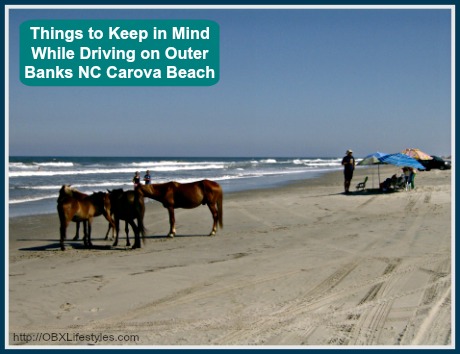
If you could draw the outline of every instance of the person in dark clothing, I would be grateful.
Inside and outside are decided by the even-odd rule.
[[[150,172],[151,171],[147,170],[145,175],[144,177],[144,181],[145,185],[149,185],[151,182],[151,177]]]
[[[344,167],[344,184],[345,194],[350,194],[349,189],[353,175],[354,170],[355,166],[355,160],[353,156],[353,151],[350,149],[346,151],[346,155],[342,160],[342,164]]]
[[[136,171],[136,172],[132,180],[132,181],[134,185],[134,187],[137,187],[140,183],[140,176],[138,171]]]

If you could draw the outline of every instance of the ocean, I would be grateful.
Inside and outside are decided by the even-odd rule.
[[[162,183],[174,180],[183,183],[204,179],[211,179],[221,184],[224,193],[263,188],[272,188],[292,181],[317,177],[325,172],[341,169],[341,158],[198,158],[128,157],[27,157],[9,157],[9,169],[8,176],[9,188],[7,198],[9,217],[41,214],[56,213],[56,202],[59,190],[63,184],[69,184],[81,191],[89,194],[93,192],[116,188],[133,189],[132,179],[135,172],[140,171],[141,181],[147,169],[151,171],[152,183]]]

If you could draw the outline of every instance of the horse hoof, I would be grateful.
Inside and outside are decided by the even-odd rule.
[[[111,246],[115,247],[119,244],[117,243],[113,243],[113,245]]]
[[[140,250],[141,246],[139,245],[136,245],[132,246],[133,251],[134,249],[138,249],[139,248]]]
[[[65,251],[65,247],[63,246],[59,247],[61,248],[61,251]]]
[[[79,240],[79,236],[75,236],[73,239],[74,241]]]
[[[214,236],[217,234],[215,233],[217,232],[213,231],[208,235],[210,236]]]

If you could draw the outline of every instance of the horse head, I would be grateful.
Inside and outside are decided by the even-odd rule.
[[[74,191],[75,191],[75,188],[72,188],[71,185],[62,185],[62,186],[59,193],[60,195],[64,195],[72,196]]]
[[[74,188],[71,188],[71,185],[62,185],[61,189],[59,191],[58,203],[63,201],[66,197],[73,197]]]
[[[122,188],[118,189],[115,189],[111,191],[109,190],[107,190],[109,194],[109,197],[112,202],[113,204],[113,202],[122,198],[124,192]]]
[[[101,192],[93,192],[88,198],[92,203],[99,211],[101,213],[103,213],[103,210],[108,211],[106,212],[110,214],[111,206],[110,197],[109,193]]]

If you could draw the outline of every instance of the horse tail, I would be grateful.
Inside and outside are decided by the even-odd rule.
[[[219,194],[217,200],[217,205],[218,217],[219,225],[222,230],[223,226],[223,192],[221,188],[219,186]]]

